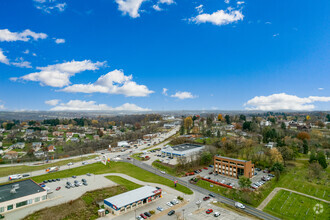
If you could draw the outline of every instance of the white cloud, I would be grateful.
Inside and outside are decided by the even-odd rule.
[[[275,33],[277,34],[273,34],[273,37],[278,37],[279,35],[279,33]]]
[[[28,49],[22,52],[25,54],[29,54],[30,52]]]
[[[163,4],[167,4],[170,5],[176,3],[172,0],[159,0],[159,3]]]
[[[167,93],[168,89],[167,88],[163,88],[162,94],[166,96],[169,95]]]
[[[150,109],[140,107],[134,104],[128,103],[126,103],[120,106],[116,107],[111,107],[105,104],[98,104],[97,105],[95,101],[74,100],[72,100],[68,101],[70,102],[65,103],[61,103],[54,107],[49,110],[56,111],[150,111]]]
[[[230,3],[230,0],[224,0],[225,3],[228,4]]]
[[[32,53],[33,56],[37,56],[36,53]]]
[[[65,39],[55,39],[55,43],[58,44],[60,44],[65,43]]]
[[[231,23],[236,22],[240,20],[243,20],[244,16],[241,12],[240,10],[231,10],[228,7],[226,11],[222,10],[219,10],[211,14],[207,14],[207,13],[200,14],[195,17],[189,19],[189,21],[195,22],[196,24],[205,23],[209,22],[215,25],[221,26],[222,25],[226,25]]]
[[[181,91],[177,92],[173,95],[170,96],[176,98],[181,99],[192,99],[197,97],[193,95],[189,92],[179,92]]]
[[[7,29],[0,29],[0,42],[4,42],[4,41],[8,42],[17,41],[24,41],[26,42],[32,39],[34,40],[43,39],[47,38],[47,34],[43,33],[37,33],[27,29],[22,32],[12,32]]]
[[[199,14],[203,13],[204,9],[203,10],[203,5],[202,4],[196,7],[195,8]]]
[[[21,57],[20,58],[16,58],[16,60],[15,60],[16,62],[11,62],[11,64],[17,67],[26,68],[32,68],[31,63],[27,61],[23,61],[25,60]]]
[[[158,6],[160,5],[154,5],[152,6],[154,10],[158,11],[162,11],[162,9]]]
[[[36,8],[43,11],[47,13],[51,13],[54,10],[59,10],[57,11],[62,12],[66,9],[67,5],[65,2],[59,2],[56,0],[34,0]]]
[[[310,97],[302,98],[298,97],[294,95],[289,95],[285,93],[278,93],[280,94],[275,94],[267,96],[257,96],[250,100],[245,103],[244,106],[253,106],[251,107],[246,107],[247,110],[260,110],[264,111],[281,110],[312,110],[316,107],[310,103],[319,102],[330,102],[330,97],[308,96]]]
[[[9,62],[10,64],[8,57],[7,59],[6,54],[5,56],[1,48],[0,49],[0,63],[3,63],[9,65]]]
[[[240,5],[246,3],[243,1],[237,1],[237,4]]]
[[[40,82],[41,85],[45,85],[55,87],[63,87],[71,84],[70,77],[74,76],[77,73],[88,70],[96,70],[105,65],[105,62],[98,62],[94,63],[90,60],[78,61],[72,61],[59,64],[49,65],[45,67],[36,67],[41,71],[28,74],[19,78],[10,78],[14,81],[18,79],[29,81],[35,81]]]
[[[132,75],[126,76],[122,70],[117,70],[117,69],[99,77],[95,83],[83,84],[76,84],[66,87],[60,91],[70,92],[93,93],[97,93],[120,94],[127,96],[142,97],[147,96],[153,92],[146,87],[148,86],[142,85],[138,85],[136,82],[132,81]]]
[[[270,22],[265,22],[265,24],[273,24]]]
[[[320,91],[325,89],[323,88],[318,88],[319,91],[320,89]]]
[[[130,17],[135,18],[140,17],[139,10],[143,2],[147,1],[145,0],[115,0],[118,5],[118,10],[122,11],[124,16],[125,15],[128,14]]]
[[[6,109],[4,108],[6,107],[2,104],[1,106],[0,104],[0,110]]]
[[[52,99],[54,100],[49,100],[45,101],[45,104],[49,105],[54,106],[58,105],[61,100],[57,99]]]

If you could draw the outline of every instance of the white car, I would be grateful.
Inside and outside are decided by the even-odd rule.
[[[245,207],[242,203],[236,202],[235,203],[235,207],[238,208],[245,209]]]
[[[167,206],[172,207],[173,206],[171,202],[167,202],[166,205],[169,205]]]
[[[178,204],[179,203],[178,200],[174,199],[172,202],[175,204]]]
[[[73,163],[71,162],[66,165],[70,166],[74,164]]]
[[[162,174],[166,174],[166,172],[165,171],[161,171]]]
[[[20,174],[15,174],[17,175],[12,175],[7,178],[10,180],[15,180],[23,178],[22,177],[22,175]]]
[[[215,212],[214,215],[214,217],[217,217],[221,215],[220,212]]]
[[[82,162],[82,165],[85,165],[90,164],[86,161]]]

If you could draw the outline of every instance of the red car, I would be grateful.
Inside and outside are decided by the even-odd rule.
[[[142,214],[139,215],[144,219],[147,219],[147,216],[142,213]]]
[[[213,172],[209,172],[210,175],[214,173]]]
[[[210,198],[211,197],[207,196],[203,198],[203,201],[206,201],[210,199]]]
[[[202,168],[205,170],[208,170],[208,168],[206,167]]]
[[[56,191],[59,191],[61,188],[62,187],[58,187],[57,186]]]
[[[202,172],[202,169],[197,170],[200,172]]]
[[[213,212],[213,209],[208,209],[206,212],[206,214],[209,214]]]

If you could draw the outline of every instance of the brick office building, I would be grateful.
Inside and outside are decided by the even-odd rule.
[[[215,155],[217,156],[214,156],[214,172],[223,175],[234,178],[239,178],[240,176],[244,176],[248,178],[252,178],[254,174],[254,165],[251,161],[235,159],[234,158],[224,157],[219,155]]]

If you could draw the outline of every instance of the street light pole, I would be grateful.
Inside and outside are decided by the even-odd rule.
[[[185,209],[181,210],[183,211],[183,220],[186,219],[184,217],[184,213]]]

